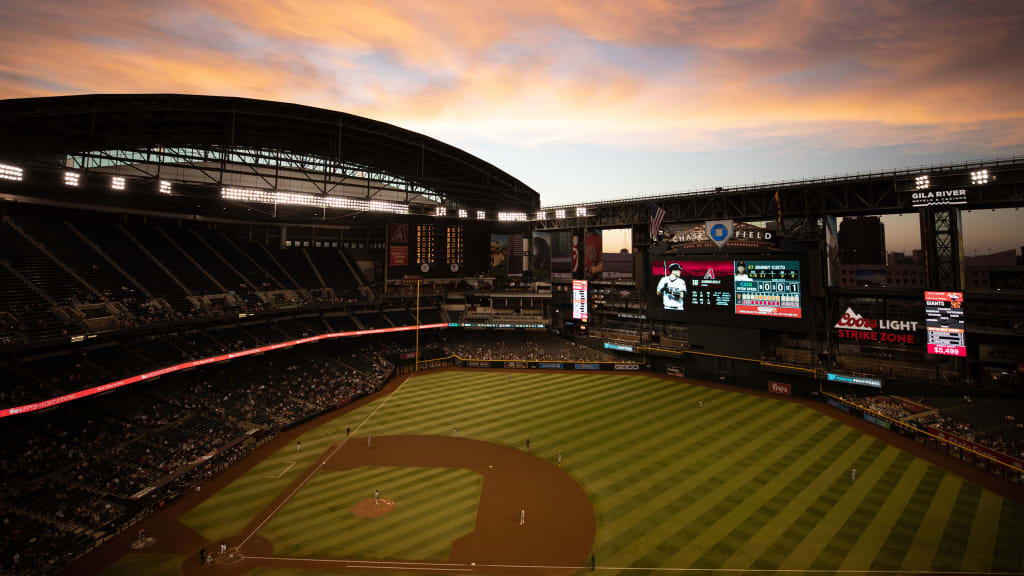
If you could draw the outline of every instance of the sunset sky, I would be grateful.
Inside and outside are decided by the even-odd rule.
[[[278,0],[179,2],[107,0],[72,2],[1,0],[0,9],[0,98],[87,93],[167,92],[238,96],[292,102],[359,114],[419,131],[467,150],[513,174],[538,191],[545,205],[983,158],[1024,154],[1024,1],[691,1],[630,0],[475,2],[445,0],[376,2]]]

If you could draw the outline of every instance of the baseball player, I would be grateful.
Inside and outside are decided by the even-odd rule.
[[[221,555],[222,555],[226,554],[227,550],[227,546],[225,538],[224,540],[223,538],[220,544],[220,551]]]
[[[703,408],[703,402],[704,401],[700,400],[698,402],[699,407],[702,408]]]
[[[530,449],[530,441],[529,437],[526,441],[525,445],[527,450]]]
[[[379,490],[375,489],[374,496],[375,506],[378,505],[379,505]]]
[[[657,294],[663,296],[663,308],[667,310],[684,310],[685,295],[687,290],[686,281],[681,278],[681,266],[677,263],[673,263],[668,266],[669,274],[661,279],[657,286]]]
[[[525,509],[522,509],[521,512],[519,525],[521,526],[525,525]]]
[[[302,444],[300,439],[298,442],[297,440],[297,451],[299,451],[299,453],[302,449]]]
[[[453,438],[457,438],[457,428],[453,428]]]
[[[562,459],[562,454],[560,453],[558,453],[557,458],[557,464],[560,468],[561,465]]]
[[[368,448],[372,448],[373,444],[372,443],[372,436],[368,435],[367,440],[367,446]]]
[[[856,470],[857,469],[853,468],[851,470],[851,481],[855,481],[856,477]]]

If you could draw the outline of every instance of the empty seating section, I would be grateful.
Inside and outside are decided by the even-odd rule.
[[[128,347],[115,345],[84,351],[83,355],[88,361],[105,369],[115,378],[121,378],[145,373],[159,367],[155,362],[137,353]]]
[[[155,262],[113,222],[93,222],[83,219],[72,223],[105,253],[115,261],[156,297],[163,298],[180,315],[191,315],[193,307],[186,292]]]
[[[0,222],[0,252],[21,275],[44,291],[61,306],[74,302],[85,303],[100,301],[100,298],[91,293],[72,276],[10,226]]]
[[[339,332],[347,332],[354,331],[359,329],[351,317],[346,315],[347,316],[331,316],[324,318],[332,329],[332,331]]]
[[[188,252],[189,256],[221,285],[225,290],[234,292],[243,298],[247,306],[253,306],[259,303],[260,301],[250,283],[234,271],[190,230],[185,228],[170,228],[164,230],[174,241],[179,247]],[[222,292],[218,288],[216,292]]]
[[[38,340],[44,340],[66,336],[65,332],[78,332],[73,325],[69,325],[52,311],[49,303],[5,267],[0,266],[0,312],[9,312],[18,320],[13,328],[24,332],[32,338]],[[17,338],[12,333],[11,338]]]
[[[356,316],[360,322],[364,325],[366,329],[375,329],[386,328],[391,326],[382,313],[372,312],[368,313],[356,314]]]
[[[280,289],[279,285],[270,277],[233,243],[228,240],[222,233],[216,230],[204,229],[197,229],[193,232],[198,235],[222,257],[231,263],[232,267],[240,273],[260,291]]]
[[[134,285],[90,246],[61,221],[20,215],[15,218],[15,223],[62,261],[71,270],[110,300],[131,303],[144,301],[144,296],[137,294]]]
[[[188,355],[179,348],[162,336],[151,337],[136,339],[129,343],[130,347],[134,348],[139,354],[161,367],[174,365],[185,361],[189,359]]]
[[[337,295],[348,294],[358,294],[359,287],[357,281],[352,275],[352,271],[343,259],[339,250],[335,248],[312,248],[307,250],[327,286],[334,289]]]
[[[285,249],[275,248],[268,248],[269,253],[273,256],[275,260],[283,266],[295,281],[299,283],[299,287],[307,289],[320,289],[322,286],[313,269],[312,269],[301,248],[289,248]]]
[[[228,239],[236,246],[247,256],[269,274],[272,279],[277,281],[274,283],[279,285],[281,289],[294,289],[301,288],[292,282],[276,260],[271,257],[261,244],[244,239],[233,237]]]
[[[172,244],[170,240],[154,226],[142,224],[136,224],[128,227],[129,232],[180,281],[194,294],[217,294],[222,292],[210,278],[197,268],[185,257],[184,253]]]

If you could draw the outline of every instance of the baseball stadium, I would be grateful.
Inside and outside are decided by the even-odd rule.
[[[12,575],[292,576],[322,574],[638,575],[1024,575],[1024,264],[965,252],[964,223],[974,211],[1012,211],[1024,206],[1024,158],[1016,157],[739,186],[615,200],[543,206],[539,193],[501,168],[425,134],[345,112],[246,98],[123,93],[0,100],[0,420],[3,470],[0,572]],[[886,257],[884,222],[895,215],[914,219],[922,249],[904,261]]]

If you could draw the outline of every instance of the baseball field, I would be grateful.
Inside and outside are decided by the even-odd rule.
[[[899,572],[1024,573],[1024,506],[800,403],[639,375],[446,370],[416,375],[362,406],[301,433],[301,452],[292,439],[211,495],[206,493],[175,518],[158,515],[144,524],[158,542],[146,551],[128,553],[102,571],[108,575],[197,573],[199,547],[212,551],[224,538],[235,554],[217,558],[222,573],[290,576],[329,573],[569,573],[589,569],[593,552],[599,573],[724,574],[875,574]]]

